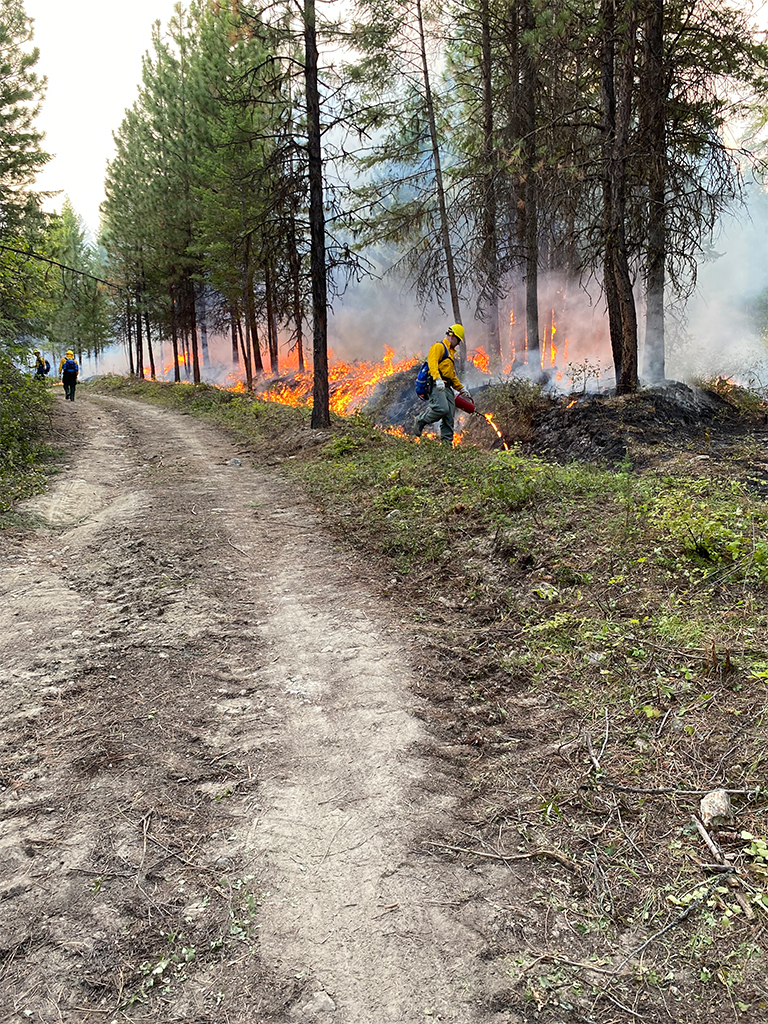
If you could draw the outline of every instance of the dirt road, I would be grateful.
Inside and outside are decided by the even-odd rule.
[[[516,1021],[517,1015],[492,1009],[507,976],[504,963],[488,955],[489,934],[515,877],[492,866],[471,871],[433,855],[422,841],[448,832],[456,798],[430,752],[409,662],[408,623],[378,600],[364,564],[325,534],[310,506],[278,472],[260,470],[235,444],[194,419],[124,400],[81,393],[74,404],[61,402],[57,412],[68,454],[48,494],[28,504],[40,525],[22,535],[0,534],[0,658],[3,699],[0,860],[0,1021],[192,1021],[196,1022],[323,1021],[358,1024],[422,1021]]]

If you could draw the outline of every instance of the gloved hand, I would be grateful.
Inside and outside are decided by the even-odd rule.
[[[442,378],[438,378],[435,382],[435,386],[438,390],[445,391],[445,382]]]
[[[461,397],[469,400],[472,397],[470,391],[464,386],[459,393]]]

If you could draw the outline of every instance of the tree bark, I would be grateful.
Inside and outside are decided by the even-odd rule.
[[[313,304],[313,360],[314,376],[311,427],[315,429],[330,427],[329,388],[327,350],[327,280],[324,213],[323,204],[323,175],[318,77],[318,57],[316,37],[316,14],[314,0],[305,0],[304,11],[305,49],[305,78],[307,113],[308,174],[310,191],[310,209],[309,214],[311,249],[311,280]]]
[[[135,374],[133,351],[132,324],[132,314],[130,296],[128,292],[126,300],[126,319],[128,338],[129,373],[132,378]]]
[[[246,387],[248,391],[253,391],[253,367],[252,354],[253,350],[251,330],[248,317],[246,315],[244,332],[239,319],[238,318],[234,326],[238,334],[244,362],[246,377]],[[256,348],[258,351],[258,339],[256,339]]]
[[[210,363],[208,345],[207,312],[205,297],[205,284],[200,289],[200,329],[203,367],[209,367]]]
[[[179,361],[178,330],[178,322],[175,295],[175,290],[172,284],[170,291],[171,305],[171,321],[172,345],[174,368],[174,382],[179,383],[181,379]]]
[[[139,378],[144,380],[144,364],[143,341],[141,303],[141,294],[137,287],[136,306],[136,349],[137,371]]]
[[[435,113],[429,74],[421,0],[416,0],[416,10],[419,35],[426,108],[432,151],[440,224],[440,230],[448,280],[453,316],[456,323],[463,323],[462,318],[452,250],[439,147]],[[466,345],[459,347],[459,370],[464,368]]]
[[[627,182],[627,167],[637,22],[632,0],[602,0],[602,70],[601,93],[604,119],[603,164],[604,237],[605,251],[604,277],[617,395],[632,392],[637,388],[637,317],[628,259],[625,226]]]
[[[156,380],[156,370],[153,347],[151,341],[150,322],[148,313],[145,309],[144,316],[144,324],[145,328],[148,354],[150,365],[151,380]]]
[[[664,0],[648,0],[649,8],[645,24],[645,70],[643,94],[646,114],[645,134],[648,144],[648,247],[646,267],[646,313],[644,359],[644,375],[652,384],[662,381],[666,378],[664,305],[666,252],[666,177],[667,173],[665,115],[666,91],[664,79]]]
[[[192,345],[193,379],[195,384],[199,384],[201,379],[200,368],[200,362],[196,313],[195,290],[191,277],[187,277],[186,288],[189,307],[189,327],[191,335]]]
[[[251,236],[249,233],[246,238],[244,278],[244,293],[243,297],[246,329],[246,336],[248,340],[248,346],[250,370],[252,376],[263,373],[263,365],[258,338],[254,297],[254,288],[255,270],[251,257]],[[252,384],[249,383],[249,391]]]
[[[289,244],[290,248],[290,259],[293,294],[293,316],[296,332],[296,344],[298,363],[298,372],[305,373],[305,367],[303,343],[303,328],[302,323],[303,319],[301,297],[300,263],[296,243],[296,231],[294,219],[291,215]]]
[[[272,374],[276,376],[279,374],[278,343],[273,301],[272,286],[272,275],[270,271],[269,264],[265,268],[265,279],[266,301],[268,328],[268,346],[270,358],[270,366]]]
[[[239,367],[239,356],[236,319],[236,314],[233,306],[230,306],[229,314],[230,318],[231,343],[232,347],[232,362],[234,367]]]
[[[481,59],[483,126],[483,156],[486,169],[483,214],[483,241],[487,296],[485,315],[488,333],[489,362],[492,373],[498,373],[501,367],[501,350],[499,328],[499,289],[496,188],[497,164],[497,151],[494,136],[493,97],[492,88],[490,14],[488,0],[481,0]]]
[[[522,26],[528,37],[521,54],[521,96],[523,145],[523,181],[526,323],[526,336],[529,366],[533,365],[541,369],[538,298],[538,221],[536,175],[536,69],[531,40],[531,36],[535,29],[535,16],[530,0],[524,0],[521,6]]]

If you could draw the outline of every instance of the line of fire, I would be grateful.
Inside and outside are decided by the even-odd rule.
[[[509,313],[509,339],[503,365],[498,373],[492,373],[490,356],[481,343],[471,348],[466,357],[465,373],[474,389],[520,376],[537,381],[550,390],[566,394],[577,384],[586,391],[590,375],[594,389],[598,389],[604,372],[598,363],[592,364],[586,375],[583,362],[578,368],[569,362],[569,339],[558,334],[556,310],[548,310],[542,338],[534,353],[529,352],[525,336],[516,344],[514,310]],[[348,416],[363,408],[381,383],[398,375],[402,376],[404,389],[408,390],[413,375],[424,355],[401,355],[385,344],[381,360],[336,359],[333,350],[329,350],[329,403],[331,412],[339,416]],[[263,374],[253,380],[251,390],[259,399],[295,407],[309,407],[313,397],[313,376],[311,368],[300,369],[296,347],[278,353],[278,374]],[[159,372],[148,364],[143,367],[143,377],[170,382],[176,378],[174,361],[165,359],[165,345],[160,343],[161,367]],[[215,386],[237,393],[248,393],[245,372],[241,369],[228,371]],[[181,383],[190,383],[193,378],[192,356],[183,348],[177,355]],[[202,355],[203,367],[221,366],[221,362],[213,354],[216,350],[215,337],[207,340]],[[480,412],[504,449],[509,446],[490,412]],[[385,425],[389,433],[405,435],[403,424]],[[461,416],[459,412],[459,427],[455,444],[462,444]],[[224,338],[222,347],[229,344]]]

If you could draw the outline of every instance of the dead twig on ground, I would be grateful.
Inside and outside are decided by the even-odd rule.
[[[652,935],[626,957],[615,971],[617,977],[629,961],[640,954],[649,946],[675,927],[679,925],[705,902],[721,882],[717,876],[700,896],[690,902],[678,916],[657,932]]]
[[[591,735],[588,732],[585,736],[585,746],[589,757],[596,772],[600,774],[602,770],[598,759],[594,752]]]
[[[587,962],[571,960],[554,954],[545,953],[537,956],[533,962],[521,970],[521,977],[528,972],[540,962],[547,962],[559,965],[567,966],[582,970],[586,970],[601,974],[614,975],[613,970]],[[519,983],[519,979],[515,984]]]
[[[493,853],[430,841],[423,841],[422,845],[430,846],[452,852],[462,853],[483,858],[504,861],[518,861],[539,858],[552,859],[574,873],[581,873],[578,865],[557,851],[551,850],[538,850],[520,854],[509,854]]]
[[[595,780],[595,784],[605,788],[609,788],[621,792],[634,793],[644,795],[702,796],[712,791],[708,789],[696,789],[684,790],[671,787],[663,787],[649,788],[628,786],[603,779]],[[752,797],[759,795],[765,791],[760,786],[750,789],[725,789],[724,791],[730,795],[738,795]],[[585,783],[579,788],[587,788]]]
[[[608,708],[604,708],[605,726],[605,732],[602,745],[598,757],[598,761],[601,759],[604,753],[608,742],[610,730],[610,726]]]
[[[725,864],[725,858],[722,851],[709,834],[706,828],[696,815],[691,815],[691,819],[704,842],[719,864]]]

